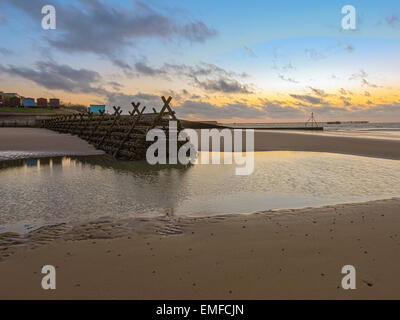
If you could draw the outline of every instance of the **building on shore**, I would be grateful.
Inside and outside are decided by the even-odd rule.
[[[50,100],[49,98],[49,104],[51,108],[60,108],[60,100],[55,98],[51,98]]]
[[[0,90],[0,107],[17,107],[32,108],[36,107],[45,108],[49,107],[54,108],[59,108],[61,107],[60,103],[60,99],[56,98],[49,99],[43,98],[36,98],[36,104],[34,98],[20,96],[18,93],[5,93]]]
[[[101,112],[105,112],[105,105],[92,105],[92,103],[88,109],[89,112],[92,113],[99,114]]]
[[[35,99],[33,98],[24,98],[26,97],[22,98],[22,100],[24,108],[31,108],[35,107]]]
[[[20,107],[21,105],[21,98],[19,94],[15,93],[5,93],[5,104],[3,105],[10,107]]]
[[[37,107],[43,108],[47,108],[48,104],[48,102],[46,98],[38,98],[37,101]]]

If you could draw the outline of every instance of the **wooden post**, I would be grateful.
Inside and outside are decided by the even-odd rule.
[[[77,117],[77,114],[73,114],[72,117],[70,125],[66,128],[66,132],[70,133],[69,132],[71,131],[71,127],[72,128],[75,121]]]
[[[85,131],[88,125],[92,119],[93,114],[92,112],[88,112],[88,116],[86,120],[83,124],[83,126],[82,126],[78,135],[78,136],[82,136],[84,131]]]
[[[132,105],[134,106],[134,110],[131,114],[131,116],[134,116],[134,112],[138,112],[138,114],[136,118],[134,120],[130,128],[125,135],[125,136],[121,141],[119,145],[116,149],[113,154],[113,156],[115,159],[118,155],[118,153],[121,149],[125,142],[129,139],[130,135],[134,129],[137,123],[139,122],[142,115],[146,107],[143,107],[141,111],[140,112],[138,108],[140,104],[141,103],[137,103],[136,106],[133,102]]]
[[[165,111],[165,109],[169,108],[169,104],[172,99],[172,97],[170,97],[167,99],[163,96],[162,95],[162,99],[164,103],[164,104],[159,114],[158,115],[154,120],[152,125],[148,130],[155,128],[155,127],[161,119]]]
[[[119,118],[120,114],[121,116],[122,111],[120,107],[115,107],[114,105],[115,114],[114,112],[115,117],[114,120],[104,136],[103,136],[101,140],[97,146],[99,149],[103,143],[106,137],[110,136],[110,135],[114,126]]]
[[[177,129],[180,130],[182,129],[180,121],[176,118],[175,111],[170,107],[169,102],[167,104],[167,102],[164,96],[163,95],[162,99],[164,103],[165,105],[166,103],[166,108],[168,109],[169,113],[173,119],[173,120],[177,121]]]
[[[105,116],[105,112],[106,111],[102,110],[100,112],[99,120],[93,129],[88,138],[89,142],[92,141],[94,135],[97,130],[101,124],[101,123]]]

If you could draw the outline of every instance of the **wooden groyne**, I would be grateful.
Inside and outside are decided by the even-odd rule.
[[[107,114],[103,112],[99,114],[87,113],[68,115],[55,116],[42,122],[42,127],[62,133],[68,133],[76,135],[92,144],[98,149],[102,150],[117,159],[130,160],[138,160],[145,159],[147,149],[154,141],[146,141],[146,134],[151,129],[157,128],[164,131],[168,143],[169,125],[169,121],[173,120],[177,121],[177,135],[182,129],[181,122],[176,118],[175,114],[170,105],[171,97],[166,98],[162,96],[163,106],[159,113],[153,108],[153,113],[144,113],[147,107],[139,108],[140,103],[132,103],[133,109],[128,115],[121,115],[122,111],[120,107],[114,107],[114,114]],[[178,141],[178,147],[186,142]]]

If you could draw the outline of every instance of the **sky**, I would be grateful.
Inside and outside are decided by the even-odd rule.
[[[90,0],[0,0],[0,91],[16,92],[25,97],[59,98],[65,103],[88,104],[106,104],[108,111],[116,104],[126,112],[132,109],[131,102],[139,102],[150,109],[162,107],[161,96],[171,96],[173,108],[181,118],[197,120],[217,120],[221,122],[272,122],[305,121],[313,111],[318,121],[349,120],[400,121],[400,4],[398,0],[295,1],[159,0],[140,1]],[[42,29],[42,7],[51,4],[56,10],[56,29]],[[355,29],[343,29],[342,24],[344,5],[352,5],[355,9]]]

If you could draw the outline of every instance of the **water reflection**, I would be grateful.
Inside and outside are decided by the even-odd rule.
[[[258,152],[255,156],[255,170],[251,176],[236,176],[234,165],[210,165],[176,166],[166,165],[151,166],[144,162],[127,162],[117,161],[107,156],[69,157],[0,161],[0,225],[24,222],[42,221],[50,222],[88,220],[103,216],[110,216],[118,218],[135,217],[150,217],[167,215],[208,215],[247,212],[269,209],[310,206],[385,198],[400,195],[400,168],[399,161],[319,153],[293,152]]]
[[[190,165],[187,166],[178,164],[176,165],[150,165],[145,161],[118,161],[107,155],[101,156],[95,155],[93,156],[69,156],[27,159],[17,159],[2,161],[0,161],[0,170],[3,169],[19,167],[40,167],[57,165],[68,166],[79,164],[93,167],[98,166],[103,168],[112,169],[118,171],[123,171],[147,173],[163,170],[178,169],[183,170],[188,169]]]
[[[181,183],[190,167],[178,165],[162,165],[150,166],[145,161],[129,162],[117,161],[107,156],[91,156],[87,157],[67,157],[1,161],[0,178],[0,224],[33,219],[54,220],[66,218],[73,221],[83,219],[89,219],[96,216],[129,216],[138,215],[149,216],[174,215],[177,202],[179,195],[184,187]]]

